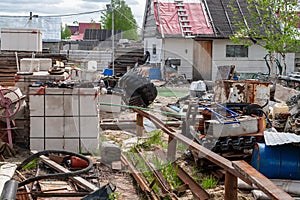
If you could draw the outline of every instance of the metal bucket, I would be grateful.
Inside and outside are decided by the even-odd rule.
[[[252,157],[251,164],[253,167],[263,174],[268,178],[273,179],[287,179],[300,180],[300,146],[289,145],[267,146],[263,143],[259,143],[255,145]]]

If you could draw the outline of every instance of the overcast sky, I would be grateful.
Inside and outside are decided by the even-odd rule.
[[[61,15],[77,13],[88,12],[98,10],[106,9],[106,5],[111,1],[109,0],[0,0],[0,15],[21,16],[28,16],[31,11],[35,15],[45,16],[52,15]],[[134,15],[139,27],[141,27],[143,19],[145,4],[145,0],[125,0],[127,4],[131,9]],[[96,23],[100,21],[100,13],[90,14],[77,16],[67,17],[63,17],[62,20],[64,22],[71,25],[74,21],[81,22],[89,22],[93,19]]]

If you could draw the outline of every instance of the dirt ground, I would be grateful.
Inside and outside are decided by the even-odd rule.
[[[106,166],[101,165],[98,167],[99,171],[99,178],[102,186],[108,183],[116,184],[116,198],[120,200],[126,200],[145,199],[145,197],[137,187],[135,182],[132,178],[128,172],[112,170]],[[158,96],[155,101],[153,105],[150,106],[151,109],[159,111],[162,106],[169,104],[173,104],[177,102],[178,98],[183,96],[188,91],[188,87],[183,87],[169,88],[174,93],[180,93],[180,96],[171,97],[169,96]],[[125,130],[121,130],[115,131],[106,130],[100,132],[101,137],[107,138],[104,140],[110,140],[122,144],[123,141],[134,137],[135,136]],[[130,110],[126,110],[122,109],[122,112],[117,114],[107,113],[101,113],[100,116],[101,120],[106,119],[110,119],[119,120],[126,119],[126,120],[130,119],[134,120],[136,118],[136,114]],[[30,155],[30,150],[21,149],[15,146],[16,155],[13,157],[5,159],[5,162],[21,162]],[[224,185],[220,184],[215,188],[206,190],[210,194],[211,200],[224,200]],[[254,199],[251,194],[242,191],[238,191],[238,199],[245,200],[252,200]],[[189,190],[179,199],[186,200],[190,200],[195,199]],[[164,120],[168,120],[168,117],[162,115],[158,112],[154,115]],[[179,163],[184,162],[184,157],[178,159]],[[185,169],[188,171],[191,166],[190,166]]]
[[[165,106],[169,104],[175,104],[180,97],[184,96],[185,93],[188,93],[188,87],[184,86],[185,87],[177,87],[173,89],[171,88],[169,89],[175,93],[180,93],[181,95],[176,97],[160,96],[156,98],[154,103],[149,108],[153,109],[155,113],[151,113],[157,117],[164,121],[169,118],[163,115],[162,116],[159,112],[155,112],[160,110],[162,106]],[[127,140],[133,137],[133,136],[127,133],[124,130],[116,131],[107,130],[102,132],[103,136],[116,142],[122,145],[122,141]],[[99,116],[103,119],[107,118],[120,120],[125,119],[136,119],[136,114],[129,110],[123,110],[120,114],[103,113]],[[223,200],[225,191],[222,183],[217,185],[217,187],[212,189],[207,189],[211,200]],[[133,190],[134,186],[130,185],[127,178],[125,180],[126,184],[123,183],[123,181],[117,182],[117,187],[120,186],[122,195],[124,197],[119,199],[127,199],[127,197],[132,195]],[[243,200],[254,200],[252,194],[247,191],[242,191],[238,190],[238,199]],[[179,198],[182,200],[191,200],[195,198],[189,190],[184,195]],[[135,195],[136,198],[143,199],[143,196],[136,190],[134,191],[138,192]],[[177,163],[184,162],[184,156],[178,158]],[[129,195],[127,190],[123,188],[131,187]],[[184,168],[184,170],[188,171],[190,167]],[[165,134],[165,139],[168,137]],[[135,199],[134,197],[130,199]],[[177,130],[180,131],[180,128]],[[124,191],[121,190],[124,189]]]

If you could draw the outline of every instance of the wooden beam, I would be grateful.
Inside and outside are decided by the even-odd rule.
[[[142,136],[143,134],[143,116],[141,114],[137,114],[136,119],[136,132],[137,136]]]
[[[288,194],[280,188],[277,186],[270,180],[246,162],[244,161],[233,161],[233,165],[236,170],[242,175],[251,180],[251,182],[255,185],[267,195],[272,199],[277,200],[282,200],[282,199],[286,200],[290,200],[294,199]]]
[[[237,192],[237,177],[228,172],[226,172],[225,177],[225,195],[224,199],[227,200],[236,200],[238,199]]]
[[[73,176],[75,177],[68,177],[72,180],[78,184],[82,186],[87,189],[87,190],[91,192],[94,191],[98,190],[99,188],[92,184],[88,181],[84,179],[83,178],[78,176]],[[43,156],[40,156],[41,161],[47,165],[60,172],[67,173],[71,172],[71,171],[67,169],[55,162],[51,160],[47,157],[42,155]]]

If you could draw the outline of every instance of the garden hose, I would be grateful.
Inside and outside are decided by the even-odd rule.
[[[44,179],[58,179],[65,178],[69,177],[74,176],[88,172],[93,166],[93,165],[92,161],[88,158],[82,155],[75,153],[66,151],[58,150],[45,150],[47,151],[42,151],[35,154],[34,154],[23,161],[17,168],[17,170],[20,170],[29,163],[35,159],[40,157],[41,155],[58,154],[62,154],[71,156],[75,156],[84,160],[88,162],[88,166],[86,168],[75,171],[64,173],[60,173],[43,175],[31,178],[19,183],[17,187],[21,187],[32,182]]]

